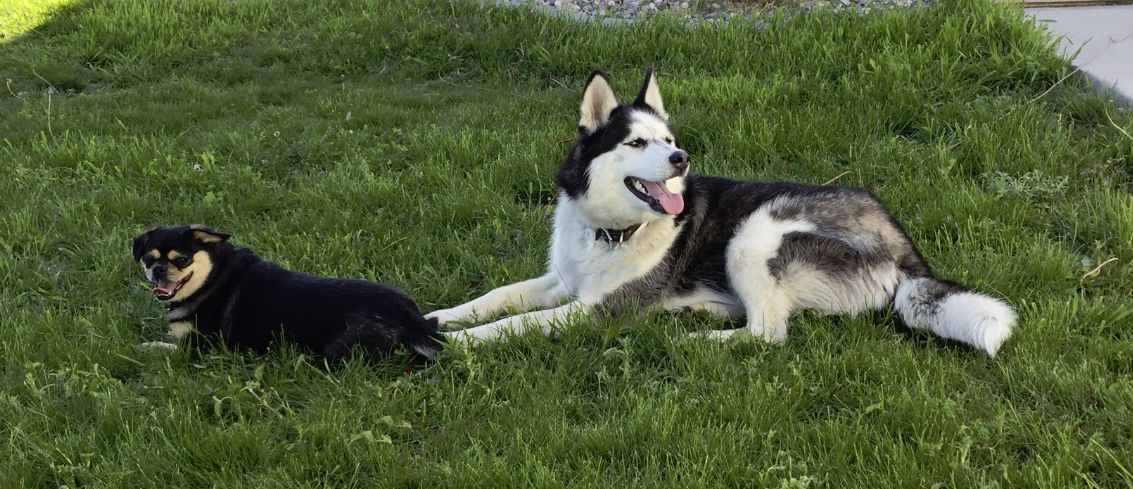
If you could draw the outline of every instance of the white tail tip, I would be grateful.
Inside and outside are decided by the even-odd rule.
[[[893,304],[905,323],[912,328],[927,329],[942,337],[963,342],[982,349],[994,357],[1005,340],[1010,337],[1016,318],[1011,308],[1001,300],[966,290],[954,285],[927,278],[904,280],[899,285]]]

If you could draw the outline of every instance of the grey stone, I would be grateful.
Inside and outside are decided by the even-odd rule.
[[[752,18],[753,13],[740,13],[745,10],[732,9],[728,1],[695,2],[696,9],[692,0],[480,0],[481,2],[509,6],[529,6],[569,16],[580,21],[599,21],[609,24],[645,20],[662,11],[671,12],[695,22],[715,23],[733,17]],[[803,13],[816,9],[829,9],[862,12],[872,9],[905,8],[931,3],[938,0],[800,0],[790,6],[789,11]],[[769,7],[770,12],[784,7]]]

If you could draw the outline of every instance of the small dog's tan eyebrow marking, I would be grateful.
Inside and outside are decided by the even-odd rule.
[[[152,258],[156,259],[160,257],[160,253],[157,249],[153,249],[149,254]]]
[[[172,260],[182,255],[178,252],[179,251],[173,250],[169,252],[168,251],[167,257],[168,255],[168,259]]]

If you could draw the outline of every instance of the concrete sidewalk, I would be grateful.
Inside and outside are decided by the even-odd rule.
[[[1110,91],[1115,101],[1128,107],[1133,106],[1133,5],[1112,6],[1045,8],[1027,8],[1024,12],[1041,22],[1046,22],[1055,36],[1063,36],[1059,43],[1061,52],[1068,57],[1081,50],[1072,61],[1073,65],[1080,68],[1091,80],[1099,91]]]

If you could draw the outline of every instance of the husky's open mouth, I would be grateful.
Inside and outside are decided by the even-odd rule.
[[[191,272],[180,281],[176,282],[163,279],[155,279],[153,282],[152,292],[157,299],[163,301],[171,300],[182,287],[192,276],[194,272]]]
[[[648,181],[634,177],[627,177],[624,182],[628,189],[638,198],[649,205],[652,209],[660,213],[674,215],[680,214],[684,208],[684,200],[681,194],[671,192],[663,182],[656,182]]]

